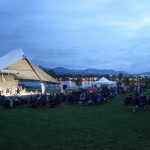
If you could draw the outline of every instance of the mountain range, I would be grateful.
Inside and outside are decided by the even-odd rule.
[[[112,70],[108,70],[104,69],[102,70],[91,68],[90,68],[83,70],[68,69],[63,67],[57,67],[51,70],[55,71],[56,74],[61,75],[70,74],[81,75],[85,74],[83,75],[107,75],[105,74],[118,75],[120,73],[124,74],[128,74],[127,72],[121,71],[117,71],[110,69]]]
[[[150,72],[142,72],[144,73],[140,73],[137,75],[149,76],[150,76]]]
[[[150,76],[150,72],[136,73],[132,74],[124,71],[116,71],[112,69],[106,70],[108,69],[100,69],[90,68],[82,70],[70,69],[69,69],[62,67],[57,67],[52,69],[50,70],[52,70],[58,75],[111,75],[109,74],[114,75],[119,75],[117,74],[122,73],[124,75],[131,75]],[[48,70],[49,69],[41,66],[39,66],[40,68],[44,70]]]

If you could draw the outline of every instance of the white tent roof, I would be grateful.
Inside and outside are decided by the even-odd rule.
[[[4,69],[12,64],[13,64],[22,59],[24,55],[23,51],[20,49],[16,50],[15,50],[1,57],[0,58],[0,71]]]
[[[49,75],[45,72],[42,70],[37,66],[31,63],[25,56],[22,50],[15,50],[1,57],[0,58],[0,72],[3,73],[7,73],[14,74],[17,79],[33,80],[42,81],[50,82],[55,83],[59,83],[56,79]]]
[[[112,82],[104,77],[103,77],[97,82],[101,82],[105,83],[109,82],[107,83]]]
[[[116,84],[116,81],[111,81],[107,79],[104,77],[101,78],[101,79],[93,83],[96,84]]]

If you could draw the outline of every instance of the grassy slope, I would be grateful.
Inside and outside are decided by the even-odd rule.
[[[145,112],[132,113],[130,109],[122,104],[122,97],[119,97],[113,101],[103,105],[97,106],[87,107],[89,106],[84,107],[76,105],[67,105],[52,109],[39,109],[21,108],[11,109],[13,110],[0,109],[0,150],[35,150],[53,150],[57,149],[62,150],[100,150],[100,149],[105,150],[146,150],[150,149],[150,109]]]

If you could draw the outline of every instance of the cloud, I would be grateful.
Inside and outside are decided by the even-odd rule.
[[[0,55],[17,48],[22,48],[25,52],[35,63],[49,67],[61,66],[78,69],[78,68],[82,69],[92,67],[100,69],[110,69],[123,70],[133,72],[149,71],[149,66],[150,46],[149,42],[150,36],[150,12],[149,8],[150,2],[147,0],[139,1],[141,0],[128,0],[124,1],[112,0],[84,0],[80,1],[60,0],[53,1],[45,0],[37,0],[36,2],[33,0],[28,1],[14,0],[13,1],[7,0],[0,0],[0,16],[1,20],[0,29]]]

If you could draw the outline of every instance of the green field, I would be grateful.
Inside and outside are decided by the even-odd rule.
[[[144,112],[137,112],[133,113],[130,108],[122,104],[123,95],[122,95],[112,101],[102,105],[94,106],[65,105],[56,108],[50,109],[45,109],[37,108],[39,109],[24,108],[6,109],[0,108],[0,150],[150,150],[150,109]]]

